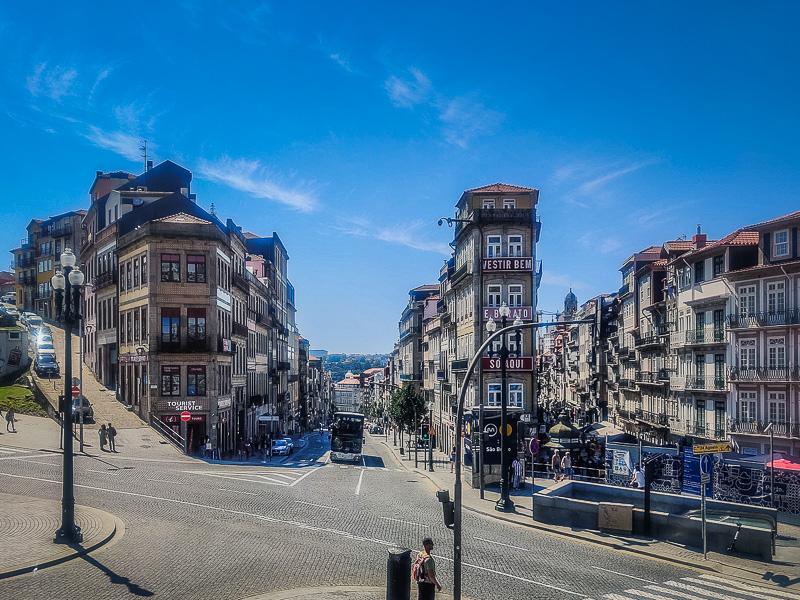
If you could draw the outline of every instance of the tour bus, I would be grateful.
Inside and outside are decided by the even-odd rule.
[[[364,419],[364,415],[360,413],[348,412],[335,412],[330,430],[331,450],[330,457],[331,461],[347,461],[360,462],[362,457],[362,451]]]

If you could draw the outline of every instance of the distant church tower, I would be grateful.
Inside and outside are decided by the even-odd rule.
[[[577,311],[578,307],[577,298],[570,287],[569,293],[565,296],[564,303],[564,314],[565,318],[569,317],[570,319]]]

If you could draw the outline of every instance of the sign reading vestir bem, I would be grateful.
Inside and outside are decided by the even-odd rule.
[[[531,272],[533,269],[533,257],[509,257],[507,258],[483,258],[483,272],[496,272],[500,271],[523,272]]]

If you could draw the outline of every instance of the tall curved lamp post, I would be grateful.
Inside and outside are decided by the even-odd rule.
[[[501,429],[500,437],[501,451],[501,495],[495,506],[496,511],[510,512],[514,510],[514,504],[510,497],[509,490],[510,450],[509,445],[511,441],[508,430],[507,395],[507,362],[510,352],[507,346],[507,338],[504,334],[499,354],[501,361]],[[510,310],[507,304],[503,302],[498,311],[501,318],[501,331],[506,328]],[[491,317],[486,324],[487,331],[490,335],[497,330],[496,323]],[[519,329],[514,329],[515,347],[519,353],[520,339]],[[513,324],[515,328],[523,323],[516,319]]]
[[[511,332],[557,325],[554,323],[534,323],[513,324],[490,334],[471,359],[459,391],[459,397],[456,421],[456,454],[454,496],[454,523],[453,527],[454,559],[453,574],[454,578],[453,593],[454,600],[461,600],[462,546],[462,489],[461,466],[461,434],[463,427],[463,419],[464,403],[472,372],[486,349],[490,346],[491,342],[499,337]],[[558,325],[564,325],[593,323],[593,320],[560,321]]]
[[[51,281],[55,294],[56,319],[63,324],[65,335],[65,353],[63,417],[63,480],[62,503],[62,525],[55,535],[55,543],[80,543],[84,539],[80,529],[75,523],[74,506],[74,465],[72,403],[72,330],[81,320],[80,311],[81,290],[84,280],[84,276],[79,267],[75,267],[76,257],[68,247],[60,257],[63,272],[56,272]]]

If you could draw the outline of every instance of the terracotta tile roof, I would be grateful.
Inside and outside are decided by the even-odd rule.
[[[211,224],[211,222],[201,218],[181,212],[176,214],[152,220],[158,222],[181,223],[198,224]]]
[[[793,261],[789,261],[777,263],[760,264],[731,271],[731,274],[741,273],[742,272],[759,270],[773,268],[777,266],[784,267],[798,265],[800,265],[800,260],[795,260]]]
[[[468,190],[467,193],[479,193],[484,192],[491,193],[493,192],[500,193],[534,192],[535,190],[531,188],[517,186],[501,183],[497,183],[493,184]]]
[[[661,259],[657,261],[656,260],[653,264],[652,262],[652,266],[666,266],[667,262],[668,262],[667,259]]]
[[[693,243],[689,240],[674,240],[663,243],[668,250],[691,250]]]
[[[642,250],[639,254],[643,254],[652,253],[659,254],[661,250],[661,246],[651,246],[646,249]]]
[[[797,219],[800,219],[800,210],[774,219],[759,223],[754,225],[748,226],[748,229],[759,228]]]
[[[729,234],[718,240],[708,242],[704,247],[691,250],[679,257],[683,259],[699,254],[706,251],[724,246],[753,246],[758,244],[759,240],[759,234],[755,231],[747,231],[743,229],[739,229]]]

